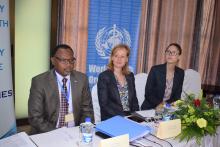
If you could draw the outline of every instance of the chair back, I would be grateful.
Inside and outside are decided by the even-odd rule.
[[[140,108],[145,98],[145,87],[147,79],[147,75],[148,76],[146,73],[139,73],[135,75],[135,85],[137,97],[139,105]]]
[[[93,105],[94,115],[95,123],[102,121],[101,120],[100,112],[100,108],[98,99],[97,88],[97,84],[95,84],[92,88],[91,95],[92,93],[92,99]]]
[[[200,74],[196,71],[192,69],[187,69],[186,68],[185,73],[183,84],[183,88],[181,96],[181,98],[185,98],[186,97],[186,93],[188,94],[192,93],[196,95],[197,96],[198,96],[201,90],[201,78]]]

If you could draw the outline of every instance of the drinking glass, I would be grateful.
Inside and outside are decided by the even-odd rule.
[[[220,95],[215,95],[213,98],[213,105],[214,109],[220,109]]]

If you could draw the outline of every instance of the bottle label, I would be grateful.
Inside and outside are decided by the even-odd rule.
[[[83,133],[82,137],[84,137],[82,139],[84,143],[88,143],[92,142],[92,134],[90,133]]]
[[[94,126],[91,122],[84,122],[86,123],[81,123],[80,126],[81,140],[82,143],[85,144],[90,144],[92,141],[93,136]]]

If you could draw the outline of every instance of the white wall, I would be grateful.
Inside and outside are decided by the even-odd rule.
[[[49,59],[50,37],[50,32],[51,0],[15,0],[15,104],[16,118],[24,118],[28,116],[28,103],[27,105],[28,99],[30,86],[31,82],[31,78],[36,75],[49,69]]]

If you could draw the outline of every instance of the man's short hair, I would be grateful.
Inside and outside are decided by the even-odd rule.
[[[65,44],[60,44],[56,46],[52,51],[51,57],[52,56],[53,57],[59,49],[67,49],[72,51],[74,55],[74,51],[73,50],[69,45]]]

